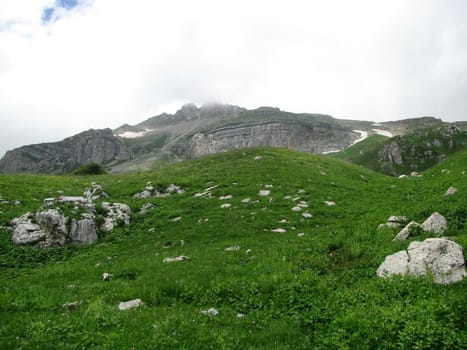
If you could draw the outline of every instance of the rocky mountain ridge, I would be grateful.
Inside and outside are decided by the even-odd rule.
[[[327,115],[285,112],[273,107],[262,107],[252,110],[232,105],[212,104],[199,107],[193,104],[186,104],[174,114],[165,113],[148,119],[134,126],[126,124],[116,129],[89,130],[58,142],[24,146],[7,152],[0,162],[0,173],[41,173],[62,174],[67,173],[81,165],[92,162],[104,165],[112,172],[122,172],[148,170],[155,165],[217,153],[232,149],[263,146],[289,148],[311,153],[327,153],[344,149],[363,137],[376,133],[391,135],[403,133],[423,125],[435,125],[443,122],[439,119],[429,117],[419,118],[402,121],[376,124],[370,121],[340,120]]]

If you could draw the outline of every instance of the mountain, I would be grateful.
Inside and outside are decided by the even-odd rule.
[[[377,227],[396,214],[421,223],[435,211],[446,217],[449,227],[444,236],[467,249],[466,219],[467,215],[467,150],[458,152],[416,178],[398,179],[329,157],[276,148],[254,149],[237,150],[167,165],[153,171],[122,175],[104,175],[92,177],[29,175],[0,175],[0,314],[0,349],[362,349],[466,349],[467,279],[448,285],[435,284],[427,265],[418,269],[429,273],[426,277],[398,277],[387,279],[377,278],[376,269],[388,256],[437,234],[417,232],[406,241],[392,241],[399,229]],[[95,200],[98,215],[103,202],[128,204],[132,211],[130,225],[121,222],[112,232],[99,232],[96,243],[78,246],[71,243],[59,248],[43,249],[31,246],[17,246],[12,243],[11,220],[25,213],[40,210],[44,198],[81,195],[96,180],[110,197]],[[182,187],[183,193],[145,198],[133,196],[148,187],[148,181],[160,191],[174,185]],[[145,304],[131,310],[119,311],[119,303],[139,299]],[[450,186],[457,188],[457,194],[443,196]],[[188,258],[181,261],[167,262],[180,255]],[[67,212],[78,210],[72,205]]]
[[[377,124],[367,121],[337,119],[327,115],[286,112],[274,107],[262,107],[252,110],[232,105],[212,104],[199,107],[193,104],[186,104],[173,115],[165,113],[151,118],[136,125],[125,124],[114,130],[90,130],[59,142],[26,146],[10,151],[0,160],[0,173],[43,173],[60,174],[67,173],[79,166],[91,162],[102,164],[111,172],[130,172],[146,170],[162,164],[226,151],[232,149],[256,147],[283,147],[311,153],[328,153],[344,149],[361,139],[371,134],[395,135],[402,134],[422,126],[428,126],[443,123],[440,119],[429,117]]]
[[[467,131],[460,130],[456,125],[450,124],[439,124],[435,126],[419,128],[417,127],[411,129],[398,124],[396,128],[401,128],[412,131],[390,138],[378,135],[374,135],[361,142],[358,143],[339,153],[333,154],[334,157],[348,161],[388,175],[397,176],[425,170],[439,163],[452,154],[467,147]]]

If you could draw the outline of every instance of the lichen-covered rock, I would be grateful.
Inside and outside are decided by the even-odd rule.
[[[13,231],[12,238],[13,243],[17,245],[34,245],[40,241],[45,240],[46,236],[45,232],[40,230],[40,226],[32,222],[32,214],[28,212],[17,218],[13,219],[11,223],[13,227]]]
[[[96,200],[101,198],[105,198],[109,197],[109,195],[103,191],[103,189],[101,185],[95,182],[93,182],[90,187],[85,190],[83,194],[84,197],[91,200]]]
[[[414,221],[412,221],[404,227],[395,237],[393,240],[395,241],[398,240],[406,240],[416,228],[420,226],[420,224]]]
[[[458,244],[444,238],[429,238],[422,242],[415,241],[410,244],[407,250],[401,251],[386,257],[385,261],[381,264],[377,270],[377,276],[382,277],[387,277],[395,275],[401,275],[424,276],[431,274],[435,283],[442,284],[448,284],[462,280],[466,275],[465,268],[465,264],[462,247]]]

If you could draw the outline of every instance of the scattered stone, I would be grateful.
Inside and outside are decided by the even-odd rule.
[[[219,200],[224,200],[231,199],[234,197],[231,195],[227,195],[225,196],[221,196],[220,195]]]
[[[175,222],[177,222],[181,220],[183,218],[179,216],[180,217],[176,217],[170,220],[170,221]]]
[[[208,188],[199,193],[197,193],[193,196],[196,198],[198,198],[207,197],[205,196],[211,197],[212,195],[212,190],[213,190],[219,186],[220,185],[216,185]]]
[[[306,212],[301,214],[303,215],[302,216],[305,218],[311,218],[314,216],[310,213]]]
[[[240,246],[236,245],[237,246],[233,246],[225,248],[224,251],[238,251],[240,250]]]
[[[453,187],[449,187],[445,194],[443,195],[445,196],[449,196],[454,194],[458,192],[457,188]]]
[[[148,203],[144,204],[140,210],[140,214],[144,215],[148,212],[156,208],[156,205],[155,205],[151,203]]]
[[[406,251],[404,250],[391,255],[387,256],[384,261],[377,270],[377,276],[382,277],[389,277],[395,275],[401,275],[424,276],[431,274],[434,278],[434,282],[440,284],[447,284],[460,281],[466,276],[465,268],[465,264],[462,247],[458,244],[444,238],[429,238],[422,242],[416,241],[412,242]]]
[[[155,228],[150,228],[149,230],[148,228],[148,233],[154,233],[155,232]]]
[[[287,223],[289,222],[285,219],[283,219],[277,222],[281,223]]]
[[[55,201],[55,203],[71,204],[85,208],[88,212],[95,212],[95,207],[93,203],[90,199],[84,197],[76,196],[62,196]]]
[[[247,254],[248,254],[252,253],[252,249],[248,249],[244,252]]]
[[[420,177],[421,175],[417,172],[413,171],[415,172],[411,172],[410,176],[413,177]]]
[[[397,178],[401,179],[408,178],[408,175],[402,174]]]
[[[243,318],[246,316],[242,313],[237,313],[237,318]]]
[[[410,236],[414,229],[420,226],[420,224],[414,221],[412,221],[404,227],[395,237],[393,240],[394,241],[401,240],[405,240]]]
[[[325,173],[326,172],[320,171],[320,174],[324,176],[328,175]]]
[[[260,190],[259,192],[259,196],[269,196],[271,191],[269,190]]]
[[[296,206],[291,209],[291,210],[295,212],[301,211],[302,209],[302,207],[300,206]]]
[[[14,203],[15,206],[17,206],[21,205],[21,202],[19,200],[15,200]]]
[[[301,189],[300,190],[299,188],[298,193],[301,194],[305,193],[305,190]]]
[[[104,219],[104,223],[102,224],[101,229],[108,232],[112,230],[119,222],[123,222],[125,225],[129,225],[130,221],[131,210],[128,205],[120,203],[115,203],[103,202],[102,207],[107,213]]]
[[[284,197],[284,200],[288,200],[292,199],[292,196],[288,195]]]
[[[286,230],[282,228],[279,228],[271,230],[271,232],[280,233],[286,233]]]
[[[185,256],[179,256],[177,257],[172,258],[168,257],[163,259],[164,264],[165,263],[178,262],[186,260],[189,260],[189,257]]]
[[[334,206],[337,204],[335,202],[331,201],[325,201],[324,203],[329,206]]]
[[[161,192],[160,192],[156,190],[151,182],[147,182],[146,186],[143,190],[142,192],[137,193],[133,195],[133,198],[142,199],[144,199],[152,197],[166,197],[175,194],[182,194],[185,192],[181,187],[174,184],[170,184],[166,189]]]
[[[268,188],[273,188],[273,185],[271,184],[267,184],[263,187]]]
[[[180,240],[180,245],[182,248],[185,244],[185,241],[184,240]]]
[[[74,309],[78,308],[80,306],[81,302],[75,301],[73,302],[68,302],[62,305],[63,308]]]
[[[301,238],[305,236],[305,233],[300,233],[296,235],[298,236],[296,237],[300,237]]]
[[[437,212],[435,212],[419,226],[425,231],[431,231],[441,235],[448,229],[448,224],[446,218]]]
[[[261,156],[257,156],[253,159],[256,161],[259,161],[263,159],[263,157]]]
[[[108,281],[111,279],[109,278],[113,276],[113,275],[109,273],[105,272],[104,272],[102,276],[103,281]]]
[[[46,206],[50,206],[55,204],[57,200],[57,198],[45,198],[43,202],[43,205]]]
[[[307,208],[308,206],[308,204],[306,202],[302,201],[296,205],[303,208]]]
[[[451,172],[447,169],[443,169],[442,168],[441,173],[449,173]]]
[[[229,203],[224,203],[226,204],[222,204],[221,207],[222,209],[226,209],[231,207],[232,205]]]
[[[249,198],[244,198],[244,200],[243,198],[241,202],[244,203],[248,203],[252,200]]]
[[[103,189],[101,185],[95,182],[93,182],[90,187],[85,190],[83,194],[84,197],[89,199],[92,200],[96,200],[101,198],[105,198],[109,197],[109,195],[103,191]]]
[[[122,302],[118,305],[118,309],[122,311],[138,307],[144,305],[144,304],[141,299],[133,299],[135,300],[125,301],[127,302]]]
[[[215,309],[215,308],[211,308],[207,310],[200,310],[201,314],[208,315],[217,316],[219,314],[218,310]]]

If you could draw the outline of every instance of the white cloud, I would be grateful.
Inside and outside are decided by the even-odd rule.
[[[56,6],[56,2],[47,0],[0,0],[0,152],[23,144],[60,139],[88,128],[116,127],[124,123],[136,123],[161,112],[172,112],[183,103],[191,101],[200,104],[215,100],[251,108],[263,105],[272,105],[288,111],[329,113],[335,116],[378,121],[412,116],[435,115],[451,120],[466,120],[467,66],[467,25],[463,14],[467,13],[467,1],[453,0],[448,3],[436,0],[352,1],[210,1],[92,0],[80,1],[81,6],[59,12],[55,20],[44,24],[41,18],[45,8]]]

